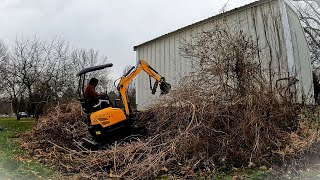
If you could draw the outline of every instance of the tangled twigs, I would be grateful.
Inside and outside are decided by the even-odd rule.
[[[192,44],[187,44],[183,48],[184,55],[191,58],[196,65],[195,72],[182,79],[179,86],[159,102],[137,116],[137,124],[148,129],[148,135],[134,141],[120,141],[109,145],[107,150],[95,151],[86,150],[79,143],[80,138],[89,137],[86,125],[82,121],[80,104],[74,102],[54,108],[47,116],[40,119],[36,127],[23,138],[23,145],[31,155],[41,158],[41,161],[61,171],[71,174],[76,174],[80,177],[90,179],[122,178],[127,179],[153,179],[163,174],[170,176],[194,179],[196,175],[208,176],[214,172],[217,167],[224,165],[240,167],[279,164],[289,156],[293,156],[311,147],[318,137],[318,132],[308,128],[309,127],[300,116],[302,107],[296,104],[291,93],[284,93],[276,87],[271,88],[264,71],[259,63],[258,50],[254,43],[241,33],[233,33],[217,29],[208,32],[204,32],[194,37]]]

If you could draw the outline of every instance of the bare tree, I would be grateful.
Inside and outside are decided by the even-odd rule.
[[[7,59],[7,48],[1,40],[0,41],[0,77],[4,77],[5,73],[4,75],[6,61]],[[0,81],[0,93],[3,89],[3,81]]]
[[[77,80],[76,73],[82,69],[91,66],[101,64],[106,62],[106,57],[100,55],[98,51],[92,50],[78,49],[70,48],[69,43],[59,38],[54,38],[50,41],[44,41],[36,37],[32,39],[26,38],[17,38],[10,52],[0,40],[0,74],[2,78],[1,85],[2,93],[4,97],[8,97],[13,103],[15,112],[26,109],[37,117],[49,106],[55,105],[61,101],[65,101],[71,98],[76,98]],[[100,79],[100,84],[105,85],[111,83],[108,76],[109,70],[105,71],[100,71],[89,75],[94,76]],[[25,103],[27,107],[23,107]]]
[[[8,51],[7,46],[3,43],[4,42],[0,40],[0,62],[2,66],[4,62],[8,57]]]
[[[320,2],[318,1],[299,0],[299,2],[296,2],[295,5],[299,13],[300,19],[302,23],[307,39],[310,48],[312,61],[312,65],[315,70],[318,71],[320,67]]]
[[[16,80],[9,86],[12,88],[16,87],[20,89],[20,93],[25,93],[28,98],[28,108],[37,118],[46,103],[57,101],[59,94],[63,93],[64,88],[67,84],[71,84],[69,79],[71,63],[68,57],[68,44],[63,40],[56,38],[49,42],[42,41],[37,38],[32,39],[17,39],[13,48],[10,59],[7,64],[8,74],[11,74],[13,79]]]
[[[17,71],[14,66],[13,66],[11,57],[10,57],[8,49],[6,45],[1,41],[0,42],[0,74],[1,78],[0,85],[0,92],[2,97],[8,97],[13,104],[14,112],[18,111],[21,107],[19,101],[21,98],[22,93],[24,89],[20,86],[17,84],[19,84],[19,80],[17,76]]]
[[[85,50],[87,49],[74,49],[71,53],[71,59],[73,68],[75,71],[75,73],[85,68],[98,65],[104,64],[108,62],[107,57],[100,54],[98,51],[91,49]],[[100,80],[99,81],[99,85],[98,90],[101,91],[105,91],[105,90],[110,88],[111,84],[111,80],[109,77],[109,73],[110,73],[109,69],[103,69],[105,70],[101,70],[93,72],[88,74],[89,79],[93,77],[95,77]]]
[[[3,42],[3,41],[0,40],[0,76],[3,77],[4,77],[5,73],[4,75],[5,71],[5,65],[8,59],[8,50],[6,46]],[[3,89],[3,86],[0,86],[0,90]],[[0,85],[2,85],[1,83],[3,82],[1,81],[0,80]]]

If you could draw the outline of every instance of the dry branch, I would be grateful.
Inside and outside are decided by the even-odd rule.
[[[296,104],[293,97],[288,92],[283,94],[281,89],[271,88],[262,68],[257,57],[257,48],[252,41],[241,33],[232,34],[224,30],[216,30],[202,33],[195,37],[192,44],[186,44],[183,49],[184,55],[189,57],[197,64],[196,71],[183,79],[180,86],[175,89],[161,101],[137,116],[138,123],[148,129],[148,136],[132,141],[120,141],[109,145],[106,150],[96,151],[90,151],[78,145],[80,138],[88,136],[86,125],[81,121],[82,117],[79,104],[73,103],[56,107],[47,117],[40,119],[35,129],[25,136],[22,144],[34,157],[38,157],[43,162],[67,173],[72,173],[85,179],[125,178],[130,179],[152,179],[163,174],[174,177],[193,178],[200,172],[203,176],[213,174],[218,166],[224,165],[240,167],[279,164],[288,157],[304,151],[310,147],[317,139],[317,131],[308,131],[300,116],[302,107]]]

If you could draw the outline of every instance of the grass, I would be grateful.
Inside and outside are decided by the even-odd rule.
[[[232,180],[236,179],[251,180],[263,180],[267,178],[268,174],[269,173],[267,168],[266,167],[262,167],[253,169],[243,169],[233,168],[229,169],[225,167],[227,166],[224,166],[220,167],[211,179],[215,179]]]
[[[26,151],[20,148],[18,144],[15,140],[14,136],[18,133],[24,132],[30,129],[34,126],[35,122],[33,119],[26,119],[24,118],[18,121],[14,118],[0,117],[0,125],[4,130],[0,132],[0,180],[15,179],[13,180],[20,179],[48,179],[53,177],[57,174],[55,172],[44,166],[35,160],[27,159],[25,155],[26,155]]]

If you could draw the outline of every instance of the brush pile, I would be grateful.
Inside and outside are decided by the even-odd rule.
[[[276,87],[271,86],[275,81],[270,69],[265,70],[260,63],[258,56],[259,50],[251,40],[240,32],[233,33],[220,29],[200,33],[193,37],[192,43],[185,44],[181,50],[183,55],[192,60],[195,65],[192,73],[182,79],[179,86],[147,110],[137,116],[138,124],[148,129],[148,136],[129,142],[117,142],[109,145],[106,150],[91,151],[77,143],[81,137],[88,137],[86,125],[81,121],[80,105],[73,103],[57,107],[46,117],[40,119],[36,127],[24,137],[22,145],[29,151],[31,155],[63,172],[74,174],[78,177],[92,179],[120,178],[133,179],[152,179],[164,175],[171,177],[193,178],[199,176],[211,176],[221,166],[240,167],[281,164],[286,157],[292,156],[309,148],[317,139],[316,131],[302,133],[305,126],[300,117],[302,107],[296,104],[291,88],[294,84],[290,79]]]

